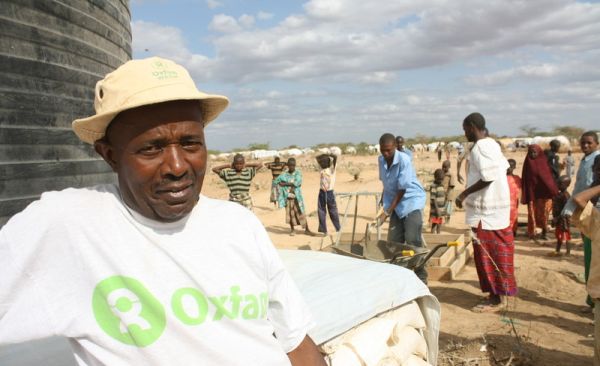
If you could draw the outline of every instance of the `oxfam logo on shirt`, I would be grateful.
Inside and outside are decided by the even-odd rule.
[[[164,331],[166,324],[165,310],[158,300],[146,289],[142,283],[135,279],[123,276],[114,276],[101,281],[94,290],[92,301],[93,312],[97,322],[106,333],[117,340],[126,344],[142,347],[150,345],[158,339]]]

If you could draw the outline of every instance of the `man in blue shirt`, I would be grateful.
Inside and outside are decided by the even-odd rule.
[[[381,155],[378,159],[379,167],[379,177],[383,184],[383,197],[384,219],[390,216],[390,222],[387,240],[391,242],[405,243],[410,245],[423,246],[421,235],[423,223],[423,216],[422,211],[426,202],[426,192],[417,177],[408,155],[397,150],[396,143],[394,135],[387,133],[382,135],[379,141]],[[423,282],[427,282],[427,272],[423,269],[416,274]]]
[[[395,140],[396,142],[396,146],[398,151],[406,153],[411,159],[411,161],[413,157],[413,153],[409,148],[405,147],[405,142],[403,137],[401,136],[397,136]]]

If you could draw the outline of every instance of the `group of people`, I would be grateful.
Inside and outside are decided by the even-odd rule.
[[[251,211],[250,182],[262,164],[247,164],[239,154],[231,164],[212,168],[230,189],[230,202],[208,198],[201,193],[207,166],[205,127],[229,105],[227,97],[200,92],[185,68],[169,60],[155,57],[127,62],[95,85],[95,115],[73,121],[73,130],[82,141],[91,145],[117,174],[117,183],[47,193],[9,220],[0,231],[0,344],[17,343],[58,335],[69,338],[79,365],[207,364],[214,365],[255,364],[305,366],[326,364],[307,332],[314,324],[305,301],[282,263],[264,227]],[[504,296],[514,296],[518,292],[514,274],[514,229],[509,178],[516,163],[507,161],[495,141],[487,136],[484,116],[474,112],[464,119],[461,126],[469,142],[466,188],[454,200],[455,206],[466,209],[466,222],[473,230],[476,268],[482,291],[490,294],[474,311],[497,310]],[[416,175],[409,151],[403,148],[403,141],[388,133],[380,137],[379,177],[383,185],[381,218],[390,218],[388,241],[422,246],[421,238],[426,192]],[[585,155],[578,170],[573,195],[565,204],[561,214],[581,229],[591,265],[587,287],[600,318],[600,250],[591,250],[592,242],[600,243],[600,214],[597,203],[600,192],[600,162],[597,135],[585,133],[579,142]],[[302,176],[293,157],[284,164],[277,160],[268,165],[273,174],[272,199],[285,209],[293,234],[296,224],[310,230],[303,222]],[[319,231],[328,232],[323,221],[327,213],[337,216],[334,193],[336,156],[319,156],[321,171],[319,198]],[[524,182],[536,166],[541,152],[532,147]],[[448,192],[433,196],[436,217],[443,216],[441,196],[448,201]],[[557,194],[558,187],[526,188],[536,200],[538,192]],[[596,344],[594,365],[600,365],[600,353]],[[416,274],[426,283],[428,275],[424,269]],[[600,322],[596,322],[596,340],[600,335]],[[446,176],[436,172],[438,184]],[[536,182],[543,177],[534,170]]]
[[[556,241],[556,250],[548,254],[552,256],[560,256],[562,245],[566,246],[566,254],[570,255],[571,245],[570,219],[574,210],[574,204],[568,189],[572,182],[575,162],[570,149],[563,164],[558,154],[561,144],[558,140],[552,140],[549,145],[549,149],[545,150],[537,144],[529,145],[527,154],[523,164],[522,177],[515,175],[516,161],[509,159],[510,167],[507,173],[511,194],[511,220],[514,235],[516,235],[518,225],[517,214],[519,203],[527,205],[528,218],[527,223],[527,234],[530,240],[548,240],[549,227],[553,227]],[[591,185],[593,181],[593,166],[594,160],[600,153],[598,149],[598,135],[593,131],[587,131],[580,138],[580,147],[584,155],[580,164],[572,194],[577,194]],[[584,238],[585,262],[589,263],[589,245],[588,240]],[[535,230],[540,229],[539,236]],[[560,174],[564,169],[566,174]]]
[[[279,157],[275,157],[274,161],[268,163],[264,166],[271,171],[272,176],[270,200],[276,207],[285,208],[285,222],[290,225],[290,235],[294,236],[296,232],[295,226],[301,227],[306,235],[316,235],[309,229],[302,190],[302,172],[297,168],[296,159],[292,157],[282,163]],[[263,167],[262,162],[246,163],[243,155],[236,153],[231,164],[225,164],[213,167],[213,172],[217,174],[225,183],[230,192],[229,200],[238,203],[252,211],[253,203],[250,191],[252,179],[256,176],[256,171]],[[337,233],[341,229],[334,189],[336,178],[337,156],[333,154],[321,154],[315,158],[320,168],[320,186],[318,198],[318,216],[319,222],[318,231],[324,235],[328,235],[327,222],[327,213]]]

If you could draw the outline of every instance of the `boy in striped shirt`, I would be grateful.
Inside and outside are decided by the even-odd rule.
[[[232,164],[226,164],[218,166],[212,168],[212,171],[217,174],[226,184],[230,192],[229,197],[230,201],[236,202],[249,209],[252,210],[253,204],[249,191],[250,189],[252,179],[256,176],[256,171],[263,167],[261,162],[253,163],[246,163],[244,156],[240,154],[235,154]]]

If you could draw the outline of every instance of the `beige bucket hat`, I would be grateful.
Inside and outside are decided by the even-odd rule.
[[[103,137],[108,126],[117,114],[123,111],[141,106],[176,100],[199,100],[202,105],[203,120],[205,125],[215,119],[228,106],[229,100],[224,96],[207,94],[199,91],[186,69],[172,61],[157,57],[152,57],[147,59],[133,60],[127,62],[101,80],[96,83],[94,107],[97,114],[90,117],[73,120],[72,127],[75,133],[82,141],[92,144]]]

